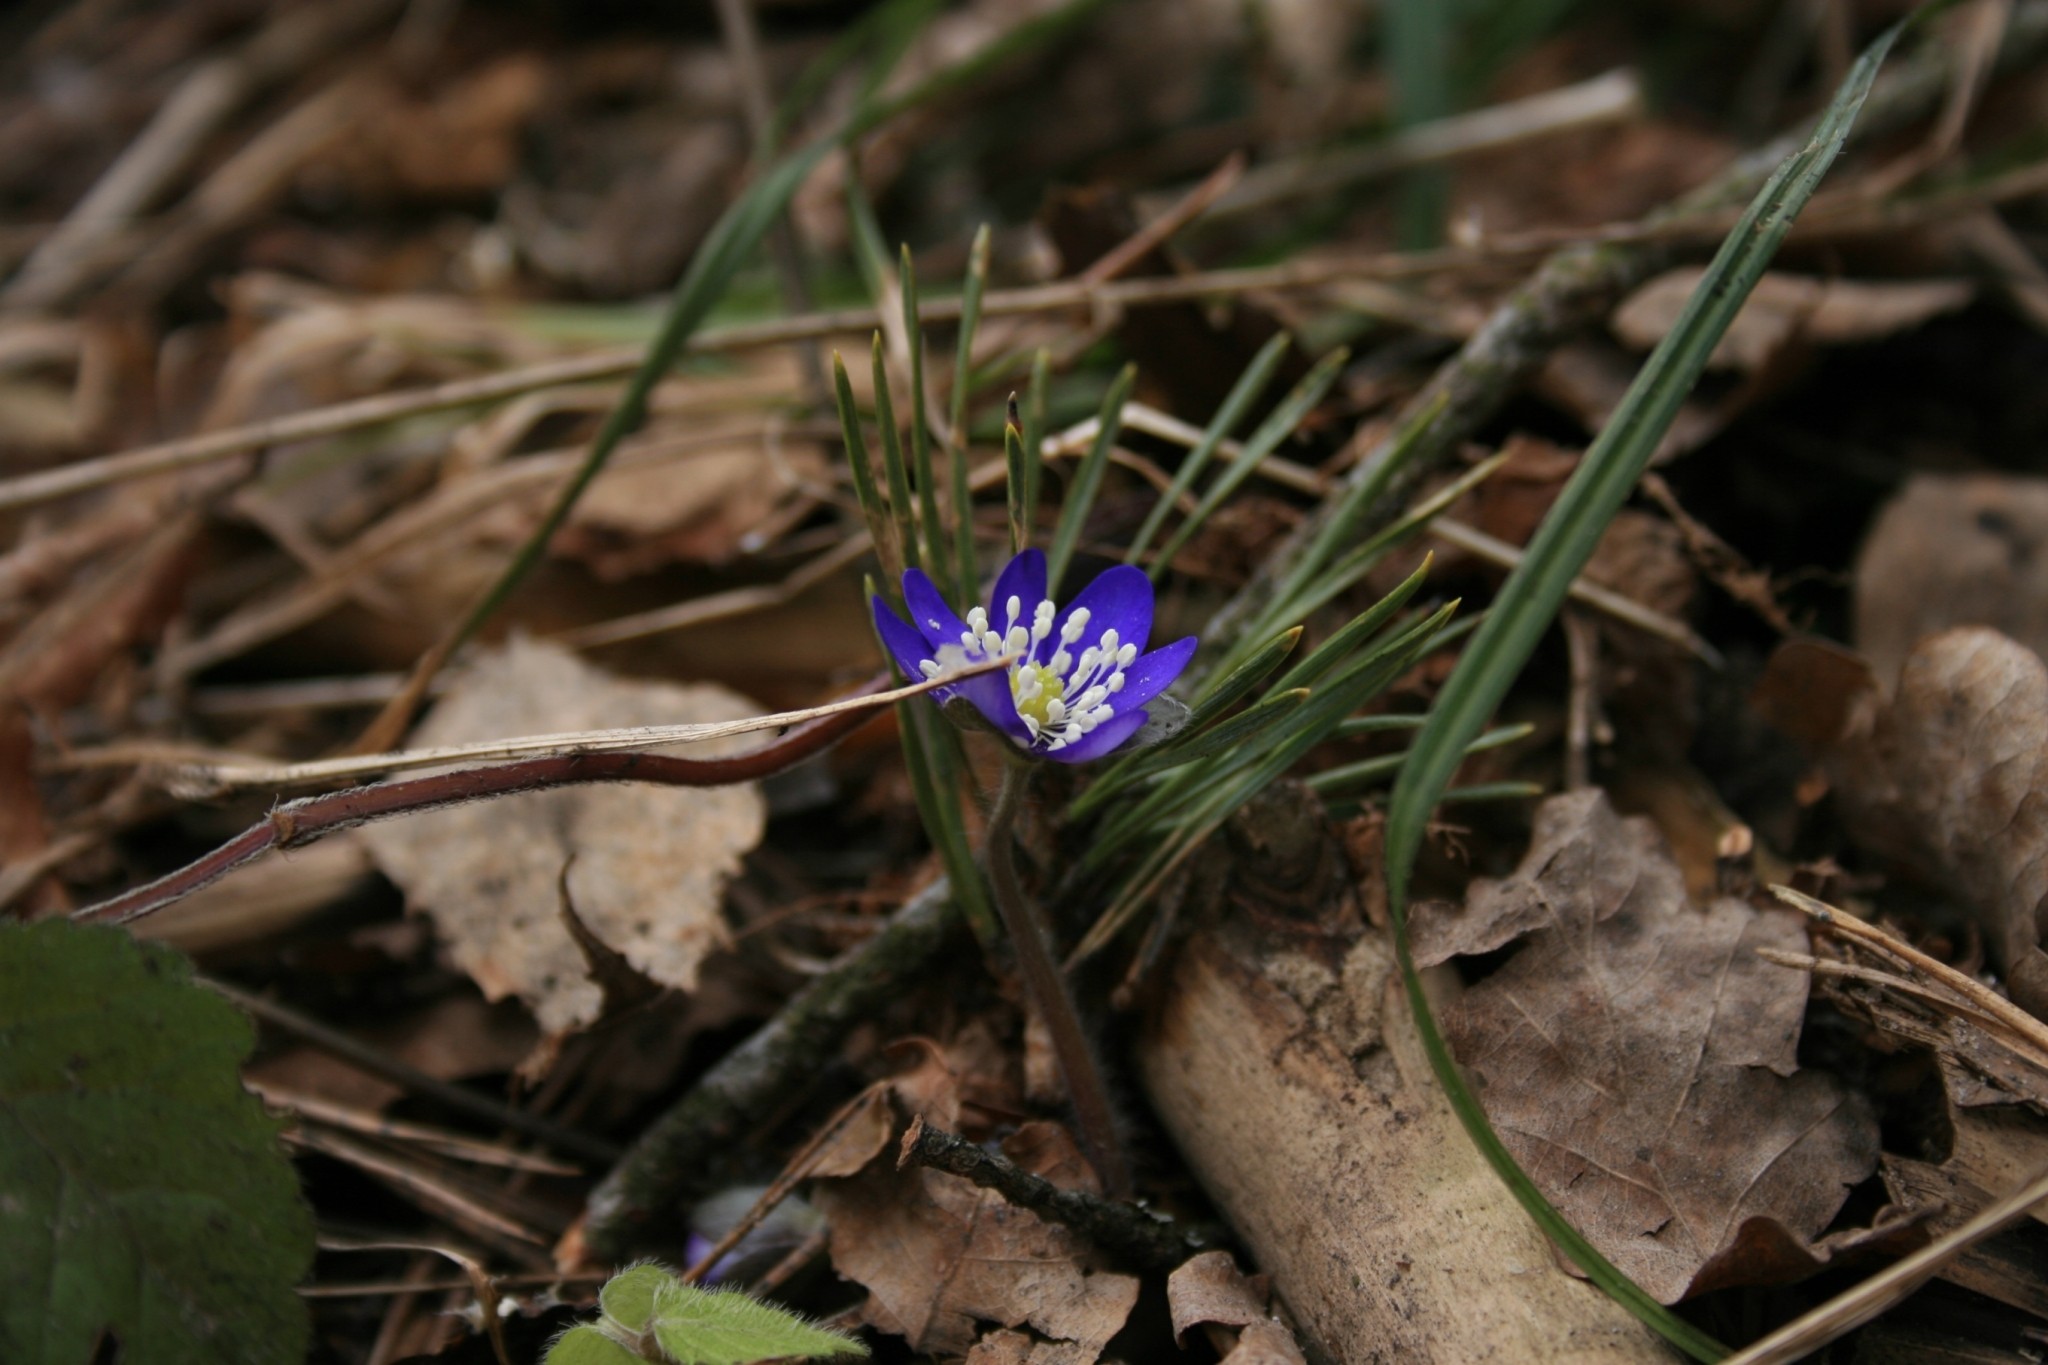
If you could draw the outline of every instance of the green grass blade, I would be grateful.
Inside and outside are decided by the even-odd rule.
[[[1312,581],[1351,540],[1363,516],[1385,496],[1397,475],[1421,445],[1423,438],[1434,428],[1448,406],[1449,392],[1440,392],[1402,427],[1360,483],[1346,490],[1308,548],[1276,589],[1276,598],[1295,594]],[[1260,620],[1286,619],[1272,616],[1270,607]]]
[[[1504,452],[1486,459],[1429,497],[1408,509],[1400,518],[1378,531],[1298,594],[1281,599],[1275,614],[1279,619],[1300,620],[1327,603],[1372,570],[1386,554],[1426,528],[1429,522],[1499,470],[1509,457]]]
[[[1395,616],[1426,580],[1430,565],[1427,560],[1405,580],[1370,608],[1354,617],[1285,674],[1276,686],[1283,689],[1311,685],[1345,660],[1346,656],[1374,635]]]
[[[1059,597],[1059,587],[1101,487],[1110,452],[1121,429],[1123,408],[1135,384],[1136,366],[1128,363],[1105,394],[1098,415],[1098,430],[1092,446],[1069,482],[1048,556],[1048,584],[1055,597]]]
[[[953,732],[942,716],[923,698],[912,698],[896,704],[906,762],[912,780],[914,797],[924,828],[945,867],[956,901],[979,942],[988,947],[1001,941],[1001,927],[988,900],[984,880],[974,860],[960,802]]]
[[[1127,781],[1135,782],[1175,767],[1196,763],[1240,746],[1247,746],[1266,731],[1287,721],[1313,694],[1309,688],[1271,692],[1235,716],[1220,722],[1169,751],[1149,751],[1140,755]]]
[[[1386,834],[1386,869],[1397,956],[1425,1052],[1454,1109],[1473,1141],[1533,1219],[1591,1279],[1679,1349],[1700,1360],[1719,1360],[1727,1349],[1665,1309],[1608,1262],[1544,1197],[1493,1130],[1435,1024],[1407,940],[1405,912],[1408,883],[1429,819],[1467,743],[1479,733],[1537,645],[1609,521],[1636,482],[1711,353],[1839,151],[1901,24],[1886,32],[1858,58],[1806,145],[1780,165],[1724,242],[1672,330],[1651,355],[1607,426],[1586,453],[1439,696],[1394,789]]]
[[[1396,775],[1409,756],[1406,750],[1363,760],[1318,772],[1305,779],[1306,785],[1320,794],[1333,798],[1350,796],[1360,789]],[[1527,723],[1495,728],[1478,737],[1465,750],[1466,756],[1495,748],[1527,737],[1535,728]]]
[[[1168,489],[1162,493],[1135,536],[1122,562],[1136,564],[1175,506],[1187,492],[1225,439],[1233,432],[1273,378],[1292,341],[1285,332],[1268,341],[1241,374],[1195,447],[1184,457]],[[1156,581],[1162,567],[1155,564],[1151,573]]]
[[[836,350],[833,354],[833,371],[836,403],[857,500],[870,531],[887,585],[884,595],[890,602],[901,602],[902,549],[896,538],[896,525],[877,488],[867,445],[861,429],[858,410],[842,357]]]
[[[1181,735],[1167,740],[1157,749],[1131,754],[1099,774],[1091,784],[1069,807],[1069,819],[1086,819],[1108,801],[1123,794],[1138,776],[1156,771],[1165,764],[1153,764],[1154,757],[1178,763],[1181,746],[1206,733],[1234,705],[1274,671],[1291,654],[1303,632],[1297,626],[1269,640],[1241,666],[1222,678],[1213,690],[1192,709]]]
[[[1260,462],[1286,439],[1322,398],[1341,373],[1349,358],[1348,348],[1341,347],[1324,357],[1297,385],[1259,427],[1155,558],[1151,572],[1156,581],[1179,551],[1215,511],[1256,468]]]
[[[1069,961],[1079,961],[1106,946],[1157,893],[1168,875],[1236,810],[1280,776],[1327,735],[1343,716],[1383,689],[1430,649],[1458,606],[1454,601],[1375,651],[1371,657],[1347,663],[1330,682],[1297,708],[1257,747],[1229,757],[1235,769],[1200,781],[1194,809],[1174,812],[1173,827],[1075,949]],[[1084,866],[1097,852],[1093,847],[1083,859]],[[1131,833],[1143,835],[1148,829],[1141,825]]]
[[[1439,0],[1392,0],[1383,10],[1389,72],[1392,78],[1396,122],[1402,129],[1443,118],[1452,112],[1451,67],[1452,25],[1461,7]],[[1409,173],[1399,186],[1397,213],[1401,245],[1409,251],[1437,246],[1443,229],[1449,190],[1448,176],[1441,166],[1427,166]]]
[[[913,515],[913,502],[905,459],[890,392],[883,337],[878,330],[871,338],[871,362],[877,425],[891,516],[905,566],[918,566],[921,562],[917,547],[918,537]]]
[[[1006,493],[1011,555],[1018,554],[1029,542],[1032,517],[1028,491],[1033,483],[1032,470],[1036,463],[1019,427],[1014,396],[1010,403],[1010,418],[1006,422],[1003,435],[1006,465]]]
[[[991,229],[985,224],[977,230],[969,254],[969,266],[962,290],[961,311],[948,413],[950,483],[954,522],[956,571],[963,601],[978,595],[978,577],[973,540],[971,488],[969,482],[968,435],[965,414],[971,386],[972,351],[989,270],[991,243]]]
[[[908,245],[902,246],[898,278],[903,307],[904,328],[910,355],[911,446],[926,559],[943,590],[949,590],[950,600],[963,601],[974,594],[974,584],[957,582],[948,546],[938,498],[927,413],[923,336],[914,263]]]
[[[826,89],[854,59],[873,48],[876,68],[893,68],[896,59],[940,7],[939,0],[891,0],[854,20],[820,53],[799,72],[774,110],[765,139],[769,147],[779,146]]]
[[[1029,544],[1041,498],[1044,442],[1046,432],[1047,398],[1051,357],[1049,349],[1041,346],[1034,354],[1022,410],[1021,435],[1025,453],[1025,481],[1022,491],[1024,513],[1025,543]],[[1050,590],[1057,591],[1057,579],[1051,579]]]

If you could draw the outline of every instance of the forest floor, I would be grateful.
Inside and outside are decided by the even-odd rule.
[[[1864,53],[1908,8],[1891,0],[1658,0],[1653,4],[1184,0],[723,0],[650,19],[637,6],[391,0],[41,0],[0,22],[0,1202],[0,1344],[7,1361],[542,1362],[721,1360],[835,1348],[730,1326],[664,1274],[598,1289],[639,1258],[794,1309],[882,1358],[979,1362],[1637,1360],[2006,1361],[2048,1352],[2048,1016],[2048,2],[1967,0],[1909,28],[1839,138]],[[1043,619],[1092,659],[1037,652],[938,694],[820,709],[1021,647],[959,649],[917,574],[956,612]],[[1734,285],[1757,196],[1794,195],[1783,245]],[[1766,186],[1787,156],[1826,178]]]

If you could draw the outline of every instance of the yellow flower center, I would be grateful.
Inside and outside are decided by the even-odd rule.
[[[1022,663],[1011,671],[1009,681],[1018,712],[1042,727],[1049,723],[1048,709],[1051,703],[1065,700],[1065,679],[1047,666],[1034,663]]]

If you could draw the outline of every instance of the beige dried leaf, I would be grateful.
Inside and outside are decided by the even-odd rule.
[[[1198,1254],[1174,1270],[1168,1277],[1167,1289],[1169,1309],[1176,1341],[1185,1347],[1188,1333],[1194,1327],[1211,1324],[1240,1329],[1267,1319],[1266,1306],[1270,1296],[1270,1283],[1266,1276],[1246,1276],[1238,1269],[1230,1252],[1218,1250]]]
[[[681,788],[599,783],[478,802],[368,827],[362,834],[380,868],[405,891],[409,905],[430,915],[454,959],[492,999],[518,995],[550,1035],[585,1026],[600,1016],[603,995],[561,914],[561,873],[570,862],[566,891],[583,926],[646,977],[677,990],[693,989],[703,957],[729,938],[720,910],[724,885],[763,833],[766,809],[755,787]],[[559,729],[728,721],[759,714],[756,705],[723,687],[624,681],[605,674],[556,646],[518,639],[477,659],[410,739],[414,746],[456,744]],[[756,741],[740,738],[690,746],[692,756],[732,752]]]
[[[1967,304],[1976,292],[1968,281],[1864,282],[1819,279],[1775,272],[1764,275],[1709,359],[1710,367],[1755,372],[1794,339],[1820,344],[1839,344],[1879,339],[1909,329]],[[1648,351],[1669,332],[1704,275],[1703,267],[1685,267],[1667,272],[1639,288],[1612,314],[1611,327],[1623,344]]]
[[[1727,1285],[1795,1278],[1827,1255],[1815,1242],[1851,1188],[1874,1169],[1879,1135],[1868,1108],[1834,1078],[1795,1062],[1808,983],[1757,955],[1757,949],[1801,950],[1807,941],[1798,917],[1725,898],[1696,909],[1667,845],[1649,820],[1618,817],[1597,789],[1551,797],[1540,809],[1531,848],[1513,877],[1474,882],[1463,913],[1417,920],[1417,959],[1432,963],[1521,941],[1519,951],[1444,1013],[1445,1030],[1503,1139],[1546,1195],[1617,1266],[1663,1303]]]
[[[1989,625],[2041,654],[2048,654],[2048,522],[2048,479],[1992,474],[1915,476],[1878,514],[1864,542],[1854,572],[1854,641],[1881,680],[1893,680],[1915,645],[1930,634],[1956,626]]]
[[[961,1355],[976,1345],[978,1321],[1014,1328],[1028,1325],[1057,1347],[1041,1357],[1024,1342],[990,1343],[988,1359],[1058,1360],[1064,1365],[1090,1365],[1127,1319],[1139,1293],[1137,1278],[1095,1269],[1086,1246],[1064,1227],[1048,1223],[959,1177],[920,1167],[898,1170],[889,1162],[875,1162],[853,1179],[820,1183],[813,1200],[831,1226],[830,1251],[835,1268],[870,1291],[861,1315],[867,1324],[906,1338],[913,1351]],[[1042,1135],[1029,1146],[1037,1159],[1022,1163],[1059,1183],[1060,1171],[1077,1165]]]
[[[1869,672],[1861,674],[1861,688],[1833,709],[1845,719],[1823,758],[1844,821],[1855,839],[1958,901],[1977,915],[1999,956],[2012,998],[2037,1015],[2048,1017],[2048,954],[2041,946],[2048,919],[2048,790],[2048,669],[2033,651],[1993,629],[1964,626],[1927,637],[1907,657],[1888,701]],[[1767,679],[1799,664],[1800,653],[1774,657]],[[1793,690],[1781,677],[1774,691]]]

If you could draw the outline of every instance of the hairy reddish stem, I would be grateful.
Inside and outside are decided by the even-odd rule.
[[[724,758],[694,759],[647,753],[595,753],[544,756],[349,789],[287,802],[234,839],[180,869],[74,914],[76,920],[125,924],[155,913],[217,880],[272,848],[288,849],[306,846],[332,833],[376,821],[504,795],[595,782],[638,782],[685,786],[729,785],[773,775],[825,749],[879,713],[855,710],[814,721],[754,750]]]
[[[988,880],[1013,949],[1028,999],[1045,1023],[1055,1056],[1066,1081],[1082,1147],[1097,1169],[1110,1196],[1127,1198],[1132,1185],[1104,1078],[1055,955],[1052,927],[1042,906],[1023,892],[1016,875],[1014,855],[1014,822],[1034,770],[1020,762],[1005,762],[1003,780],[989,820],[986,838]]]

